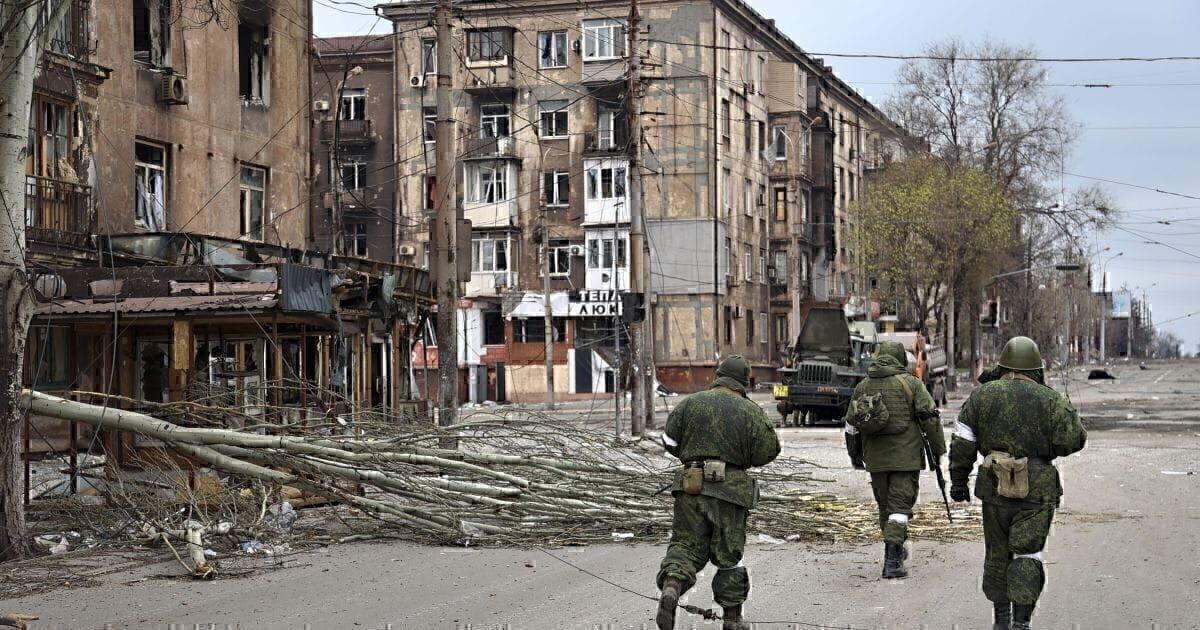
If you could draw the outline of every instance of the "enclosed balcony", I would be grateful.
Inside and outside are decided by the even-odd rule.
[[[91,187],[61,180],[29,175],[26,179],[26,234],[27,240],[85,246],[91,229],[91,214],[92,194]]]

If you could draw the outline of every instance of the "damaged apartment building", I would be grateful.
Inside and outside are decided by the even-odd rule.
[[[802,304],[814,301],[863,302],[870,282],[857,282],[849,207],[860,192],[872,148],[899,133],[890,121],[752,8],[737,0],[654,0],[642,3],[643,204],[654,300],[647,307],[658,379],[670,390],[689,392],[705,386],[719,357],[738,353],[750,360],[756,379],[770,379],[785,347],[797,334]],[[629,165],[626,79],[628,63],[627,2],[464,2],[454,7],[452,68],[457,202],[472,231],[458,234],[460,251],[469,239],[472,268],[459,309],[461,396],[473,400],[537,400],[545,395],[544,336],[553,335],[554,386],[560,398],[614,391],[628,371],[624,328],[611,309],[589,307],[588,299],[610,300],[629,288]],[[436,43],[431,23],[433,2],[417,1],[383,5],[379,11],[394,22],[396,199],[402,249],[420,261],[433,197]],[[548,257],[553,330],[546,331],[541,258]]]
[[[431,300],[427,271],[397,262],[388,245],[365,249],[349,241],[330,241],[323,217],[313,212],[313,113],[310,3],[299,0],[248,0],[232,3],[187,4],[173,0],[74,0],[39,68],[31,123],[26,202],[28,259],[40,297],[29,343],[27,384],[50,393],[91,392],[116,396],[108,404],[142,410],[167,401],[197,400],[240,410],[242,419],[287,425],[335,416],[351,423],[363,413],[394,417],[414,405],[409,342]],[[93,436],[71,423],[34,416],[29,421],[25,446],[27,468],[36,459],[71,453],[71,485],[78,486],[75,459],[102,444],[111,464],[128,465],[136,459],[139,444],[130,434]]]

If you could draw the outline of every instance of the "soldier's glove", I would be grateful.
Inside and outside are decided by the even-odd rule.
[[[854,469],[859,470],[864,470],[866,469],[864,460],[861,458],[852,458],[852,465]]]
[[[970,493],[968,487],[964,485],[953,484],[950,490],[950,498],[956,502],[965,502],[970,500]]]

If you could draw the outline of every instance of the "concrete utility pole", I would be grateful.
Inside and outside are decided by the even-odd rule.
[[[543,195],[541,203],[542,226],[543,230],[542,239],[542,260],[541,271],[543,279],[544,333],[544,346],[546,377],[546,409],[551,410],[555,409],[555,399],[553,365],[553,351],[554,335],[552,306],[551,299],[550,263],[550,227],[547,221],[546,202]]]
[[[434,415],[438,425],[447,426],[454,424],[457,416],[458,398],[458,377],[456,312],[458,299],[457,244],[456,232],[457,222],[454,179],[454,140],[451,98],[452,73],[451,0],[438,0],[435,11],[437,80],[436,95],[436,165],[435,216],[431,225],[430,238],[434,248],[432,260],[434,285],[437,303],[437,328],[439,386]]]
[[[629,287],[631,292],[646,297],[646,265],[641,173],[641,98],[639,37],[640,17],[637,0],[631,0],[627,28],[629,60],[625,103],[629,130],[628,155],[630,227]],[[646,326],[644,321],[632,321],[629,328],[634,371],[631,392],[631,432],[634,437],[643,435],[648,422],[647,390],[652,360],[648,355]]]

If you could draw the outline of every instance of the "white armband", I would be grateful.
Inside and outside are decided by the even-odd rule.
[[[972,442],[976,442],[976,437],[973,430],[970,426],[964,424],[956,421],[953,435],[965,440]]]
[[[662,435],[662,442],[665,447],[670,448],[678,447],[680,445],[675,440],[670,437],[664,432]]]

